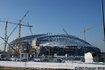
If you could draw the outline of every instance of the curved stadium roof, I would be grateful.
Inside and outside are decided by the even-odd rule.
[[[51,47],[56,46],[60,47],[73,46],[86,47],[95,47],[93,46],[87,42],[77,37],[71,35],[57,34],[56,35],[52,34],[36,34],[38,35],[33,35],[24,37],[19,40],[22,41],[26,41],[30,43],[31,45],[32,40],[37,40],[41,46],[53,46]],[[16,40],[12,42],[10,43],[13,44],[17,42],[17,40]]]

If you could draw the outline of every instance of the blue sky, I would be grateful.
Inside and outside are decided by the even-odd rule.
[[[61,34],[65,34],[62,29],[64,28],[70,35],[73,35],[82,39],[84,38],[83,33],[81,33],[79,32],[85,28],[91,27],[97,24],[101,24],[95,28],[92,29],[86,32],[87,41],[93,45],[98,47],[104,51],[103,49],[105,49],[104,45],[102,40],[103,40],[102,22],[101,11],[101,0],[0,0],[0,19],[5,20],[11,21],[14,22],[19,22],[19,20],[29,9],[29,14],[27,15],[23,21],[26,22],[22,24],[27,24],[27,22],[31,23],[29,24],[34,26],[33,27],[32,30],[34,34],[48,33]],[[26,27],[22,27],[22,37],[25,36],[30,35],[29,29]],[[0,22],[0,36],[4,36],[4,23]],[[17,38],[18,36],[18,27],[17,29],[14,33],[10,38],[10,41]],[[14,25],[9,25],[8,30],[8,34],[9,34],[11,30],[16,26]],[[105,3],[104,6],[105,8]]]

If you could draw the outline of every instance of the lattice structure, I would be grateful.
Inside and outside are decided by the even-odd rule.
[[[61,55],[84,55],[84,53],[89,52],[95,53],[100,52],[100,48],[99,50],[98,48],[93,46],[87,42],[77,37],[70,35],[56,34],[57,35],[51,34],[36,34],[38,35],[27,36],[20,39],[20,42],[26,42],[31,45],[30,46],[31,47],[33,46],[31,46],[33,40],[36,40],[36,45],[40,46],[41,48],[41,53],[40,51],[41,55],[45,54],[43,55],[56,55],[54,54]],[[18,42],[18,38],[16,41],[15,39],[12,43],[11,41],[11,44],[14,45]]]

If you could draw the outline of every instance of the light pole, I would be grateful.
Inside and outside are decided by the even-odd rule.
[[[105,46],[105,23],[104,18],[105,20],[104,15],[104,2],[105,1],[101,0],[101,4],[102,16],[102,22],[103,28],[104,40],[103,39],[104,43],[104,48]]]

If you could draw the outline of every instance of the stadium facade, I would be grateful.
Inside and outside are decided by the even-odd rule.
[[[38,54],[38,56],[46,55],[47,57],[47,55],[54,56],[66,56],[64,55],[69,56],[77,56],[75,55],[79,56],[83,56],[84,54],[85,53],[90,52],[95,53],[99,53],[100,51],[100,49],[96,47],[93,46],[87,42],[77,37],[71,35],[57,34],[53,34],[49,33],[47,34],[40,34],[34,35],[23,37],[22,38],[18,40],[18,39],[15,40],[10,43],[13,47],[14,49],[20,53],[22,52],[26,52],[26,51],[30,53],[28,54],[34,55]],[[8,51],[9,53],[13,54],[15,53],[14,50],[12,50],[9,46]]]

